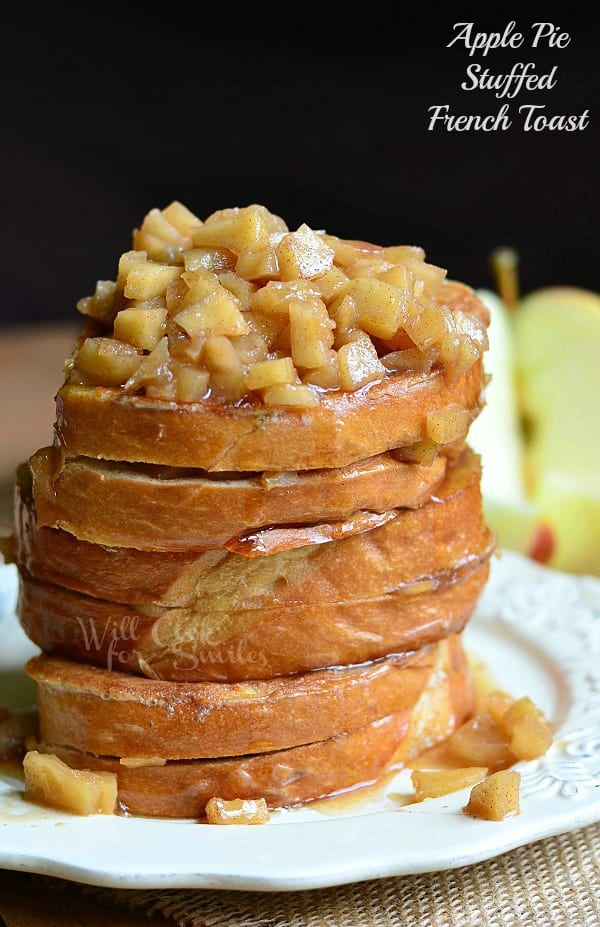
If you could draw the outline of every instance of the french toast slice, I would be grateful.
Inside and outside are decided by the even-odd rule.
[[[485,559],[447,574],[437,574],[395,593],[355,601],[262,607],[228,612],[207,611],[190,615],[189,609],[126,606],[84,596],[21,575],[18,614],[26,634],[46,653],[76,661],[160,679],[193,683],[205,681],[230,682],[274,677],[332,666],[343,666],[383,658],[386,654],[413,651],[458,632],[468,623],[488,578],[489,560]]]
[[[283,471],[342,467],[396,448],[410,446],[426,438],[428,415],[449,407],[467,411],[472,421],[482,409],[485,378],[481,361],[476,361],[466,372],[450,382],[441,369],[422,374],[393,374],[350,393],[341,391],[325,393],[318,405],[306,408],[270,407],[248,400],[231,405],[210,399],[184,404],[124,393],[115,388],[67,384],[59,389],[56,399],[56,440],[66,456],[199,468],[208,471]],[[465,420],[462,438],[466,435],[470,420]]]
[[[222,611],[325,602],[343,602],[383,595],[440,573],[450,573],[464,565],[484,560],[495,543],[482,514],[479,457],[466,447],[457,463],[447,470],[446,476],[430,501],[413,510],[392,510],[383,524],[350,537],[319,543],[297,545],[296,528],[274,528],[253,534],[257,546],[262,536],[275,535],[281,549],[275,553],[250,557],[222,548],[208,551],[141,551],[135,548],[108,547],[79,540],[69,532],[38,525],[37,507],[25,485],[16,493],[15,558],[23,573],[86,595],[114,602],[206,611]]]
[[[428,500],[444,479],[447,458],[439,453],[429,465],[401,462],[390,453],[329,470],[249,474],[208,474],[201,471],[163,471],[156,467],[136,467],[85,458],[63,458],[56,447],[37,451],[29,460],[38,525],[64,529],[78,538],[97,544],[149,550],[189,550],[214,547],[251,530],[272,525],[308,524],[343,519],[358,511],[381,513],[398,508],[416,508]]]
[[[126,758],[87,753],[59,743],[43,742],[37,749],[56,754],[71,767],[108,771],[117,774],[119,807],[124,814],[170,818],[201,818],[208,799],[217,796],[229,800],[240,798],[254,799],[265,798],[270,808],[296,805],[359,786],[374,783],[391,769],[400,768],[409,760],[450,736],[474,711],[474,695],[466,658],[459,638],[451,638],[438,649],[434,670],[413,708],[392,714],[363,726],[340,733],[328,739],[284,750],[238,757],[182,761],[163,761],[160,757],[148,758],[142,766]]]
[[[25,670],[36,683],[41,740],[93,753],[135,757],[157,755],[170,759],[229,756],[271,751],[321,740],[403,710],[412,708],[433,669],[437,644],[414,653],[393,656],[362,665],[338,667],[285,677],[232,683],[197,682],[187,683],[158,681],[47,656],[32,657]]]

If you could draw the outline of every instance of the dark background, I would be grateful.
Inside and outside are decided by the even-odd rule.
[[[428,9],[411,16],[402,9],[388,22],[381,9],[364,6],[353,14],[337,9],[328,14],[301,5],[285,8],[290,24],[280,29],[267,28],[277,14],[256,6],[251,25],[242,24],[233,9],[217,20],[206,7],[165,7],[158,16],[141,7],[109,16],[103,7],[93,8],[86,19],[59,21],[57,9],[39,18],[28,10],[7,13],[3,22],[2,221],[4,236],[0,322],[13,324],[74,317],[76,300],[92,291],[97,278],[114,278],[119,253],[130,248],[131,232],[149,209],[179,198],[202,219],[216,208],[260,202],[284,217],[292,228],[303,222],[343,236],[424,246],[429,259],[474,286],[493,286],[488,257],[495,246],[510,245],[519,252],[522,291],[565,283],[600,290],[597,231],[599,136],[597,33],[592,15],[565,15],[554,21],[573,37],[567,49],[500,49],[471,58],[462,44],[447,48],[460,13],[438,17]],[[558,64],[558,85],[550,92],[523,92],[510,103],[515,123],[508,132],[428,132],[428,106],[447,102],[454,113],[495,113],[501,104],[491,92],[459,90],[468,64],[474,61],[505,74],[515,61],[531,61],[541,73]],[[524,133],[516,111],[520,103],[545,103],[548,114],[591,112],[586,131]],[[533,20],[554,18],[548,11],[544,16],[500,15],[475,22],[478,30],[502,31],[512,16],[528,39]],[[362,20],[375,27],[370,32],[359,28]]]

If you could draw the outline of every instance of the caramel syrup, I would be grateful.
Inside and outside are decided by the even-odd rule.
[[[375,783],[360,783],[342,792],[333,794],[306,804],[307,807],[329,816],[348,814],[361,810],[370,802],[383,798],[386,794],[398,807],[415,804],[415,799],[413,793],[385,792],[390,784],[402,769],[452,770],[461,768],[465,764],[451,753],[447,740],[412,758],[392,766]],[[475,692],[475,713],[481,711],[487,696],[500,688],[486,663],[475,655],[468,652],[467,656],[472,681]]]

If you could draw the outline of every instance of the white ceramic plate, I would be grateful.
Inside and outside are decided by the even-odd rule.
[[[23,801],[21,782],[0,775],[0,867],[47,874],[98,885],[126,888],[198,887],[273,891],[317,888],[373,878],[433,871],[471,864],[550,835],[564,832],[600,820],[600,580],[561,574],[540,567],[515,554],[507,553],[493,563],[491,580],[465,635],[468,651],[485,661],[495,681],[515,696],[528,694],[556,724],[555,744],[543,759],[516,765],[522,776],[520,816],[498,823],[476,820],[461,813],[468,791],[413,805],[402,805],[391,796],[410,792],[409,773],[400,773],[377,795],[341,811],[308,809],[277,812],[265,827],[216,827],[191,822],[111,817],[79,818],[38,808]],[[16,625],[13,613],[16,579],[13,567],[0,567],[0,702],[9,695],[23,706],[32,691],[7,669],[18,668],[33,650]]]

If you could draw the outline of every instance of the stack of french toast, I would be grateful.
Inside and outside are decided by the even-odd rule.
[[[449,736],[474,710],[473,686],[461,637],[485,585],[495,544],[482,513],[479,459],[467,445],[468,428],[483,406],[488,314],[471,287],[452,281],[415,246],[381,246],[342,238],[302,225],[291,233],[283,220],[260,205],[220,210],[202,221],[177,201],[149,212],[133,236],[133,248],[121,256],[115,281],[104,281],[77,306],[87,319],[56,397],[55,445],[38,450],[18,472],[15,511],[16,558],[20,574],[19,619],[41,653],[26,665],[38,691],[39,753],[55,756],[72,768],[115,774],[121,812],[160,817],[201,817],[210,799],[264,799],[270,808],[295,805],[371,782]]]

